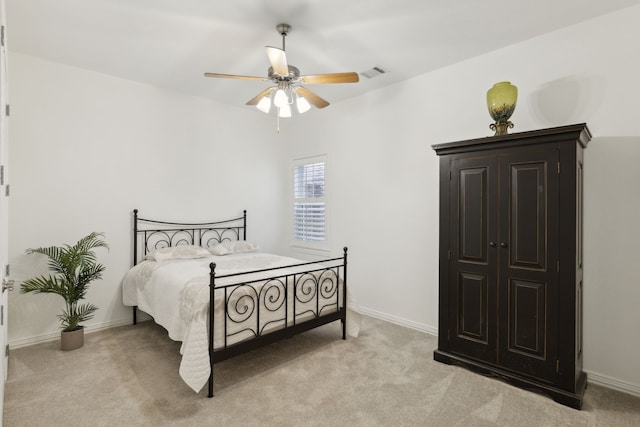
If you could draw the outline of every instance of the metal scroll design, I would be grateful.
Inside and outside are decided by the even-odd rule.
[[[133,209],[133,266],[142,260],[148,253],[158,249],[183,245],[196,245],[207,249],[225,241],[246,240],[247,214],[245,209],[242,216],[221,221],[197,223],[186,223],[162,221],[139,217],[137,209]]]
[[[193,230],[171,230],[167,231],[161,230],[155,230],[157,231],[144,232],[144,255],[154,250],[168,247],[172,247],[180,245],[194,245],[194,235]]]
[[[236,241],[241,239],[241,227],[225,227],[223,228],[202,228],[155,230],[143,230],[139,232],[143,234],[143,255],[158,249],[183,245],[197,245],[205,248],[209,248],[226,241]]]
[[[286,278],[274,278],[261,283],[249,282],[225,288],[225,339],[240,336],[256,337],[265,333],[267,329],[272,330],[285,328],[287,321],[287,287]]]
[[[229,345],[228,340],[232,339],[236,342],[266,334],[311,318],[317,318],[329,311],[338,311],[340,295],[339,267],[331,267],[313,271],[286,275],[221,287],[218,291],[224,290],[225,311],[224,334],[224,348]]]
[[[296,319],[310,315],[317,318],[323,314],[325,310],[330,310],[334,311],[338,308],[339,300],[339,280],[338,267],[303,273],[295,277],[294,292],[295,299],[294,306],[294,311]]]
[[[235,241],[240,240],[240,227],[228,227],[226,228],[213,228],[204,230],[200,230],[200,246],[207,248],[212,247],[225,241]]]

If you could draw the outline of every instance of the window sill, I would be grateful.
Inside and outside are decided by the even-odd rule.
[[[321,256],[326,257],[330,255],[330,250],[326,248],[312,247],[295,245],[291,245],[290,250],[294,253],[300,253],[310,255]]]

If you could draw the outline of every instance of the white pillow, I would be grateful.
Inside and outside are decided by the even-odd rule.
[[[210,252],[201,247],[192,245],[177,245],[179,246],[161,248],[153,251],[145,256],[145,259],[149,260],[158,261],[202,258],[210,256]]]
[[[218,244],[209,248],[209,252],[214,255],[223,255],[240,253],[244,253],[255,252],[260,248],[257,245],[246,241],[230,241],[226,240]]]

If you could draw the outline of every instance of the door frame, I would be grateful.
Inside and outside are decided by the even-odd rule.
[[[1,289],[0,312],[0,352],[2,352],[2,379],[0,386],[0,425],[2,425],[5,383],[8,371],[8,293],[5,289],[5,282],[12,283],[9,277],[8,244],[9,219],[8,214],[9,179],[8,146],[8,117],[9,113],[8,88],[8,76],[7,53],[5,0],[0,0],[0,285]]]

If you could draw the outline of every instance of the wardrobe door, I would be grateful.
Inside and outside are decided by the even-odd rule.
[[[500,161],[500,217],[499,260],[500,270],[498,287],[500,308],[498,315],[499,331],[498,364],[505,367],[536,378],[551,382],[557,378],[558,341],[558,248],[559,154],[557,150],[537,151],[533,149],[502,157]]]
[[[450,351],[492,363],[496,363],[496,309],[497,295],[496,290],[497,274],[495,237],[497,233],[497,157],[474,157],[452,160],[450,166],[450,235],[448,305],[448,341]]]

